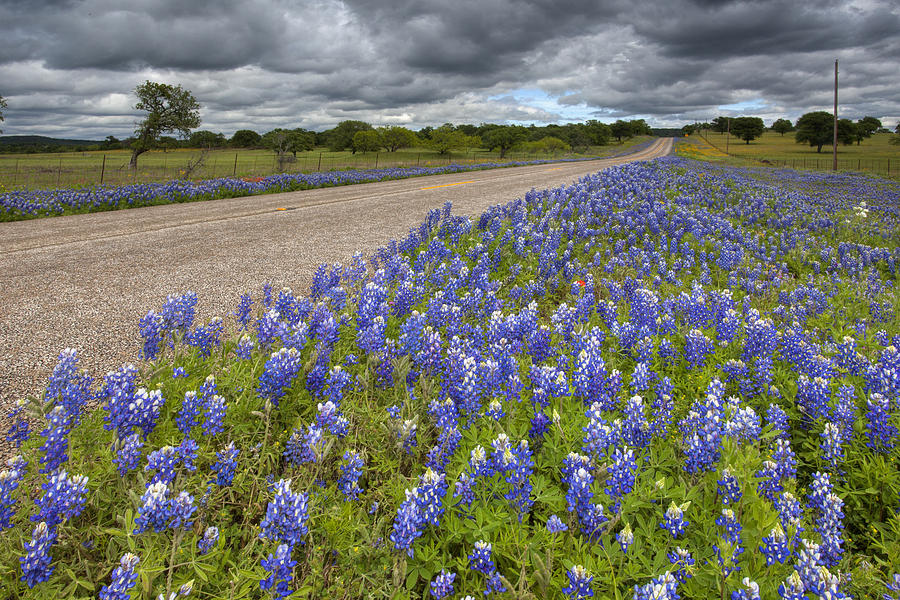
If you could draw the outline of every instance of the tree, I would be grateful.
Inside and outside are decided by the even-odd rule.
[[[822,110],[803,114],[797,122],[795,138],[797,143],[808,143],[810,147],[817,147],[817,152],[821,152],[823,145],[832,143],[833,139],[834,116],[830,113]]]
[[[372,130],[374,128],[370,124],[362,121],[354,120],[346,120],[341,122],[333,129],[328,132],[328,145],[330,150],[336,152],[352,148],[354,134],[360,131]]]
[[[117,137],[110,135],[105,138],[105,140],[100,144],[99,148],[102,150],[107,150],[122,149],[122,143]]]
[[[175,149],[179,147],[179,143],[177,139],[171,136],[160,136],[158,142],[158,146],[162,148],[166,152],[171,149]]]
[[[3,122],[5,119],[2,110],[3,109],[7,108],[7,103],[5,99],[1,96],[0,97],[0,122]],[[2,133],[2,130],[0,130],[0,133]]]
[[[620,119],[609,126],[611,131],[612,136],[616,138],[618,142],[621,142],[623,137],[631,137],[631,129],[628,122]]]
[[[763,120],[757,117],[739,117],[732,120],[730,130],[732,134],[743,140],[748,144],[753,140],[761,136],[765,130],[765,126]]]
[[[851,145],[857,138],[857,125],[848,119],[839,119],[837,125],[837,136],[839,142],[845,145]]]
[[[794,128],[792,122],[786,119],[782,118],[775,121],[772,126],[772,130],[782,135],[793,130]]]
[[[405,127],[393,126],[391,127],[382,127],[377,130],[380,135],[382,145],[390,152],[394,152],[400,148],[412,146],[417,142],[415,133]]]
[[[711,129],[716,132],[721,133],[726,133],[729,129],[729,122],[730,118],[723,116],[719,116],[712,120]]]
[[[210,131],[201,130],[192,133],[188,139],[187,146],[193,148],[206,148],[221,147],[226,144],[226,137],[221,133],[214,133]]]
[[[315,144],[315,134],[299,128],[291,130],[278,128],[267,133],[261,137],[261,144],[265,147],[275,152],[278,157],[280,163],[285,162],[286,154],[291,153],[295,158],[297,152],[311,150]]]
[[[382,145],[382,139],[378,132],[374,130],[365,130],[356,132],[353,137],[352,144],[353,153],[360,152],[374,152],[380,149]]]
[[[445,124],[431,132],[431,137],[428,141],[428,146],[436,150],[442,155],[459,148],[465,147],[469,143],[470,138],[460,131],[456,131],[452,125]]]
[[[524,127],[518,126],[501,126],[489,130],[481,136],[483,146],[490,150],[499,149],[501,159],[505,157],[506,153],[514,146],[524,140],[526,135],[526,131]]]
[[[243,148],[251,148],[260,146],[262,144],[261,140],[262,138],[260,134],[252,130],[238,130],[233,135],[229,142],[232,147]]]
[[[647,135],[652,135],[652,130],[648,124],[646,123],[644,119],[638,119],[627,122],[632,136]]]
[[[148,113],[144,120],[140,122],[135,130],[135,140],[132,145],[133,152],[130,163],[131,168],[137,169],[137,157],[152,148],[163,133],[175,132],[187,137],[190,130],[200,126],[199,110],[200,106],[193,94],[179,85],[174,86],[167,84],[146,81],[136,87],[135,91],[138,101],[134,108]]]
[[[610,127],[604,123],[594,120],[587,120],[584,125],[586,132],[590,139],[592,144],[597,145],[607,145],[612,135]],[[557,137],[555,136],[547,136],[550,137]]]
[[[870,137],[882,127],[881,121],[875,117],[865,116],[864,118],[859,120],[856,124],[856,137],[857,145],[859,145],[862,139]]]

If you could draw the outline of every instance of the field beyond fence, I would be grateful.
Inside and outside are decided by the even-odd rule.
[[[137,170],[129,168],[130,150],[95,151],[41,154],[0,154],[0,191],[88,187],[94,185],[125,185],[133,183],[163,182],[178,179],[201,180],[222,177],[261,177],[279,173],[307,173],[321,171],[402,167],[430,167],[451,164],[478,164],[492,162],[544,160],[609,156],[651,139],[645,135],[622,143],[589,148],[586,153],[561,152],[549,153],[507,152],[502,160],[497,151],[491,152],[480,149],[452,152],[442,155],[433,150],[416,148],[390,152],[351,153],[316,150],[290,155],[281,164],[273,152],[265,150],[231,149],[214,149],[204,152],[198,149],[156,150],[140,155]]]
[[[734,136],[726,141],[726,134],[704,131],[700,135],[689,138],[695,141],[705,141],[711,148],[699,151],[704,154],[748,160],[757,163],[777,167],[818,170],[831,170],[833,166],[832,146],[823,146],[821,154],[807,144],[800,144],[795,141],[794,132],[787,133],[783,136],[777,133],[768,131],[761,137],[748,144]],[[882,133],[863,140],[860,144],[838,145],[838,170],[862,172],[891,176],[900,176],[900,146],[888,144],[892,134]]]

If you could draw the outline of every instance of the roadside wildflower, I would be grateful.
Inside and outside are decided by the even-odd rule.
[[[126,553],[121,557],[119,566],[113,571],[111,582],[109,586],[104,585],[101,589],[99,594],[100,600],[128,600],[131,595],[129,591],[135,585],[138,575],[135,570],[140,561],[139,557],[131,553]]]

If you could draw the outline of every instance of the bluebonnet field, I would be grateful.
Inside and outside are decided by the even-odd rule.
[[[438,167],[399,167],[378,169],[317,172],[307,174],[297,173],[285,173],[263,177],[241,178],[221,178],[197,181],[175,180],[164,183],[145,183],[122,186],[96,186],[84,188],[67,188],[47,190],[25,190],[0,193],[0,222],[23,220],[43,217],[106,211],[155,205],[247,196],[401,179],[405,178],[555,162],[569,162],[589,159],[562,159],[558,160],[515,161],[499,163],[455,164]],[[650,144],[646,143],[630,148],[629,152],[640,150]]]
[[[321,266],[305,296],[267,286],[242,296],[224,320],[194,324],[195,294],[176,295],[141,319],[142,359],[96,380],[79,370],[77,352],[63,352],[42,399],[20,404],[19,411],[43,414],[42,428],[30,433],[22,420],[9,434],[23,445],[0,478],[0,585],[6,595],[41,598],[271,597],[518,598],[897,598],[900,587],[900,474],[897,469],[900,368],[897,277],[900,264],[900,191],[895,184],[847,175],[730,169],[679,158],[611,168],[568,187],[541,191],[486,211],[476,221],[435,210],[406,238],[345,266]],[[83,410],[93,398],[103,409]]]

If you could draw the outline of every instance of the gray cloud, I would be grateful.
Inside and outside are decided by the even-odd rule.
[[[0,1],[0,93],[8,100],[4,134],[39,134],[100,139],[109,134],[128,135],[141,116],[133,108],[132,89],[146,79],[178,83],[193,91],[202,106],[203,128],[230,134],[243,127],[262,131],[286,125],[322,129],[348,118],[418,127],[446,122],[535,122],[642,117],[662,126],[728,113],[718,106],[753,101],[751,112],[770,120],[829,106],[833,59],[841,59],[842,115],[854,117],[870,114],[892,122],[900,113],[895,64],[900,63],[900,9],[890,0],[827,1],[813,7],[783,0],[528,0],[403,0],[159,0],[153,3],[137,0]]]

